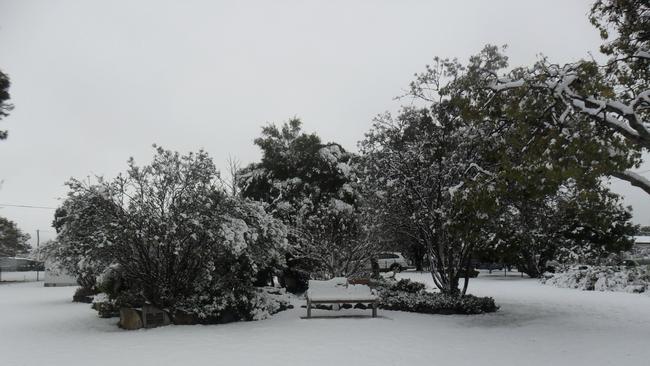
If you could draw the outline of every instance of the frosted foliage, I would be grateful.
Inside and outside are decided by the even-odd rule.
[[[639,293],[650,291],[650,269],[646,266],[642,266],[630,268],[619,266],[596,266],[585,269],[572,268],[566,271],[554,274],[547,274],[542,280],[544,284],[565,288],[571,288],[588,291],[609,291]]]
[[[225,245],[229,246],[235,255],[240,255],[247,246],[246,236],[254,236],[250,239],[256,240],[256,233],[249,233],[249,227],[242,219],[228,218],[227,217],[221,225],[220,233],[223,237]]]
[[[150,165],[141,167],[130,161],[128,171],[112,180],[100,180],[93,186],[75,180],[71,180],[69,196],[60,209],[55,224],[59,231],[58,241],[52,250],[57,261],[80,278],[87,280],[84,286],[95,287],[98,275],[101,283],[121,283],[118,290],[108,293],[113,299],[133,305],[148,302],[171,310],[181,308],[208,319],[217,319],[227,313],[239,318],[248,318],[254,291],[253,283],[260,272],[282,265],[287,244],[285,225],[266,212],[261,203],[227,195],[212,161],[204,151],[184,156],[157,147],[157,153]]]

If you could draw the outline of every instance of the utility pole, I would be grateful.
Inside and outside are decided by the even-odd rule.
[[[40,234],[40,230],[38,229],[36,230],[37,236],[37,248],[36,257],[38,263],[39,258],[39,254]],[[37,262],[37,281],[39,281],[39,272],[38,265],[39,265]]]

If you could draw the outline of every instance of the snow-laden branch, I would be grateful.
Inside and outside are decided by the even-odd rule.
[[[650,194],[650,179],[644,177],[637,173],[630,171],[626,171],[622,172],[619,172],[611,174],[617,178],[630,182],[632,185],[642,189],[647,193]]]
[[[643,120],[638,110],[650,108],[650,90],[646,90],[640,93],[628,103],[619,100],[601,99],[591,96],[582,96],[571,87],[578,79],[576,73],[568,67],[560,68],[552,68],[547,70],[546,81],[540,82],[533,77],[514,80],[503,78],[496,78],[489,83],[488,87],[497,93],[526,86],[536,89],[544,89],[552,91],[557,98],[565,103],[575,111],[586,115],[595,120],[605,124],[638,146],[650,149],[650,121]],[[562,117],[566,117],[566,110]]]
[[[649,59],[650,59],[650,52],[645,50],[638,50],[634,55],[634,57]]]
[[[523,87],[525,82],[523,79],[514,81],[506,80],[500,80],[498,79],[493,81],[489,83],[490,88],[498,92],[500,91],[518,88]]]
[[[600,99],[593,96],[582,96],[571,87],[579,78],[570,65],[563,67],[552,67],[546,71],[545,80],[541,81],[533,77],[516,80],[496,77],[487,85],[497,93],[526,86],[536,90],[543,89],[552,91],[555,97],[567,105],[567,108],[559,119],[564,121],[571,110],[588,116],[592,119],[604,124],[613,130],[619,133],[629,141],[642,148],[650,149],[650,121],[643,120],[639,112],[650,108],[650,90],[646,90],[638,94],[627,103],[621,100]],[[629,171],[611,173],[613,176],[626,181],[650,194],[650,180],[636,173]],[[640,51],[635,54],[635,57],[650,58],[650,52]]]

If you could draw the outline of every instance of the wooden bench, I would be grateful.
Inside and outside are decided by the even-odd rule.
[[[345,303],[354,304],[367,304],[371,306],[373,318],[377,316],[377,307],[379,298],[375,292],[368,286],[364,284],[357,284],[348,282],[347,278],[340,277],[325,281],[321,281],[309,280],[309,288],[306,294],[307,306],[307,318],[311,318],[311,313],[312,305],[319,304],[341,304]]]

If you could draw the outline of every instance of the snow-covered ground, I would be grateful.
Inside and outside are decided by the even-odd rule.
[[[297,308],[279,314],[268,320],[207,326],[172,326],[148,330],[124,331],[115,326],[116,319],[99,319],[87,304],[70,303],[74,288],[44,288],[41,283],[0,284],[0,365],[143,365],[422,365],[647,365],[650,359],[650,297],[635,294],[588,292],[540,285],[537,281],[514,276],[495,276],[481,276],[470,283],[472,294],[494,296],[501,308],[496,314],[456,316],[414,314],[379,310],[379,318],[369,318],[370,310],[345,310],[347,314],[363,315],[363,317],[302,319],[306,309]],[[402,275],[431,284],[429,275],[410,272]],[[331,316],[341,314],[315,309],[314,316]]]

